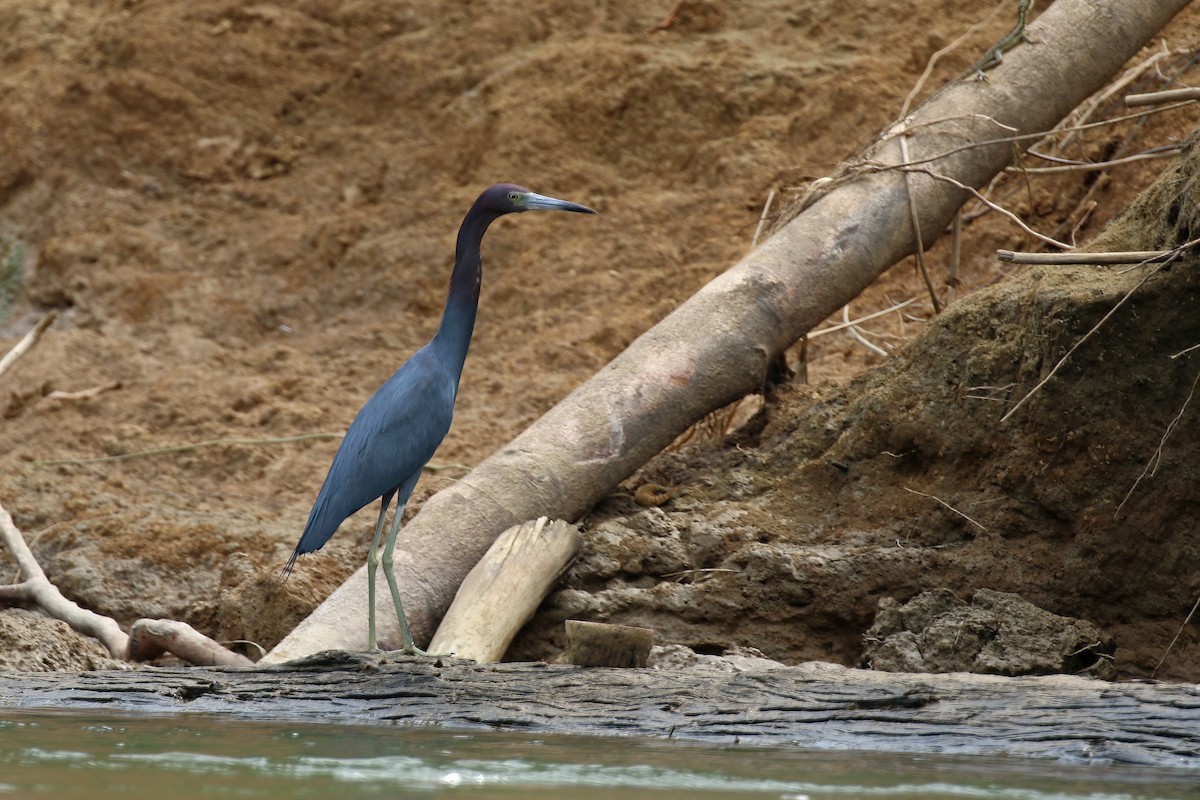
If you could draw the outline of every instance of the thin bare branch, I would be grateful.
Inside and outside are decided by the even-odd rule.
[[[840,323],[821,329],[809,332],[806,337],[810,339],[843,330],[850,327],[856,326],[862,323],[900,310],[916,302],[916,298],[911,298],[887,308],[865,315],[854,320]]]
[[[932,302],[935,314],[941,312],[941,305],[927,268],[924,256],[924,248],[920,226],[920,217],[914,193],[911,189],[909,172],[905,171],[905,182],[911,221],[916,243],[914,253],[920,273],[923,279]],[[908,140],[906,135],[901,135],[899,141],[902,158],[905,165],[909,162]]]
[[[867,340],[849,320],[849,303],[842,308],[843,316],[843,327],[848,329],[851,336],[861,344],[873,352],[882,357],[887,358],[890,354],[881,347]]]
[[[1008,4],[1008,0],[1002,0],[991,13],[979,22],[971,26],[968,30],[946,46],[935,52],[930,57],[922,74],[904,101],[899,115],[901,119],[907,117],[913,102],[930,76],[936,64],[941,57],[955,50],[982,28],[993,21]]]
[[[46,395],[44,399],[52,401],[71,401],[91,398],[108,391],[112,391],[121,388],[122,385],[120,381],[110,381],[110,382],[82,390],[70,392],[55,390]]]
[[[771,207],[776,195],[776,190],[772,188],[769,193],[752,239],[751,250],[757,245],[768,216]]]
[[[1040,141],[1057,134],[1079,132],[1109,126],[1155,114],[1178,109],[1192,104],[1188,101],[1164,106],[1160,106],[1133,113],[1096,122],[1047,130],[1026,134],[1019,134],[974,142],[950,148],[926,157],[910,161],[908,166],[912,167],[935,162],[963,152],[997,145],[1030,141]],[[900,168],[900,165],[868,161],[855,165],[859,168],[869,168],[879,171]]]
[[[1056,131],[1062,132],[1079,125],[1116,96],[1123,92],[1125,88],[1141,78],[1146,73],[1158,67],[1159,62],[1175,55],[1186,55],[1186,50],[1169,51],[1165,48],[1128,70],[1119,78],[1108,85],[1105,90],[1094,95],[1078,108],[1066,119],[1056,127]],[[1074,140],[1077,130],[1069,130],[1068,134],[1060,143],[1060,147],[1066,147]],[[1168,107],[1180,107],[1190,100],[1183,103],[1177,103]],[[1165,109],[1169,106],[1160,106],[1159,109]]]
[[[1200,383],[1200,370],[1198,370],[1193,380],[1187,395],[1174,418],[1168,424],[1154,452],[1148,460],[1142,472],[1134,482],[1121,502],[1114,511],[1114,518],[1119,515],[1123,507],[1128,501],[1138,486],[1146,477],[1155,475],[1162,460],[1165,444],[1177,426],[1196,391],[1197,384]]]
[[[1171,651],[1177,642],[1181,634],[1187,627],[1200,608],[1200,597],[1198,597],[1191,610],[1181,624],[1178,630],[1166,649],[1162,657],[1153,670],[1150,678],[1154,678]]]
[[[1009,263],[1031,265],[1112,265],[1156,263],[1166,261],[1175,255],[1175,251],[1086,252],[1044,253],[1023,252],[1006,250],[996,250],[998,260]]]
[[[86,459],[71,458],[67,459],[39,460],[28,462],[35,466],[84,465],[113,462],[193,451],[199,449],[218,446],[235,445],[252,446],[289,443],[309,440],[340,439],[345,435],[341,433],[311,433],[285,437],[261,438],[223,438],[181,445],[162,447],[111,456]]]
[[[1183,144],[1174,144],[1152,150],[1124,157],[1101,162],[1075,162],[1045,167],[1027,167],[1020,170],[1013,167],[1007,167],[1005,172],[1014,172],[1021,171],[1038,174],[1051,174],[1056,173],[1098,171],[1139,161],[1175,157]]]
[[[17,360],[34,347],[44,332],[55,320],[58,311],[52,310],[42,317],[35,325],[0,361],[0,376],[10,369]]]
[[[980,523],[970,517],[952,506],[943,500],[933,495],[906,487],[902,487],[905,491],[934,500],[955,514],[961,517],[981,530],[982,532],[987,533],[988,529]]]
[[[954,179],[923,167],[903,167],[904,170],[924,173],[937,180],[948,183],[972,194],[975,198],[989,207],[1005,216],[1027,233],[1040,241],[1064,250],[1071,250],[1071,246],[1035,231],[1027,225],[1014,214],[1001,206],[988,199],[975,189]]]
[[[1134,107],[1175,102],[1186,100],[1191,101],[1200,100],[1200,88],[1183,88],[1154,92],[1128,95],[1125,99],[1127,107]]]
[[[961,259],[962,222],[963,216],[961,207],[953,218],[951,229],[950,252],[947,273],[947,304],[954,303],[959,286],[959,270]]]

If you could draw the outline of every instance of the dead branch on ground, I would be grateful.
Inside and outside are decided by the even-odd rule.
[[[1154,678],[1174,647],[1183,632],[1190,623],[1200,608],[1200,597],[1198,597],[1194,605],[1181,624],[1175,635],[1167,647],[1159,661],[1151,672],[1151,678]]]
[[[210,447],[225,446],[256,446],[288,443],[313,440],[338,439],[343,437],[344,433],[310,433],[292,436],[263,438],[224,438],[179,445],[166,446],[110,456],[84,459],[74,458],[65,459],[37,460],[28,463],[35,466],[81,465],[117,462],[120,461],[189,452]]]
[[[61,594],[57,587],[47,578],[6,509],[0,504],[0,539],[18,564],[18,583],[0,586],[0,600],[30,602],[53,617],[68,623],[75,630],[100,641],[116,659],[125,659],[129,640],[115,620],[82,608]]]
[[[1127,95],[1125,99],[1126,105],[1130,107],[1176,102],[1183,100],[1200,100],[1200,88],[1185,88]]]
[[[0,542],[13,556],[18,568],[17,583],[0,586],[0,601],[31,603],[54,618],[64,621],[75,631],[100,641],[114,658],[125,660],[148,660],[168,651],[190,663],[203,666],[237,666],[250,664],[249,659],[228,650],[184,623],[167,620],[140,620],[132,626],[130,635],[126,634],[114,619],[83,608],[63,595],[47,577],[6,509],[0,504]]]
[[[978,528],[986,534],[989,530],[983,525],[964,513],[955,508],[944,500],[933,495],[906,487],[902,487],[905,491],[931,499]]]
[[[222,645],[197,631],[185,622],[166,619],[143,619],[134,622],[130,630],[127,656],[130,661],[148,661],[168,653],[172,654],[195,666],[249,666],[253,663],[249,658],[229,650]]]
[[[997,257],[999,261],[1025,265],[1119,265],[1156,263],[1165,261],[1172,257],[1174,251],[1083,252],[1041,253],[996,250]]]
[[[1126,503],[1140,484],[1145,478],[1154,476],[1162,462],[1163,452],[1166,442],[1178,425],[1194,395],[1200,379],[1200,370],[1198,370],[1189,389],[1188,393],[1175,416],[1167,425],[1154,452],[1149,459],[1142,472],[1134,482],[1121,502],[1114,511],[1114,518],[1118,516]]]
[[[0,361],[0,377],[9,370],[16,362],[20,358],[35,346],[44,332],[55,320],[57,316],[57,311],[52,310],[42,317],[35,325]]]

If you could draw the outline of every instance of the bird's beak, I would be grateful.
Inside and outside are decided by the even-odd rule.
[[[523,193],[520,202],[523,210],[552,210],[594,214],[594,210],[583,205],[531,192]]]

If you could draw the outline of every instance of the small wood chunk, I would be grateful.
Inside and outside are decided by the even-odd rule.
[[[580,550],[582,539],[576,527],[564,521],[542,517],[513,527],[501,534],[464,580],[428,647],[428,652],[449,654],[483,663],[500,662],[517,632],[533,615],[539,605]]]
[[[569,663],[584,666],[611,667],[645,667],[653,642],[654,635],[652,629],[576,620],[567,620],[565,624],[568,643]]]

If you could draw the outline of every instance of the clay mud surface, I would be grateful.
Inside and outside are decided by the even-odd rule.
[[[932,54],[990,14],[992,3],[685,2],[669,29],[647,34],[673,4],[306,2],[279,4],[17,0],[0,8],[0,256],[24,251],[16,301],[0,329],[4,352],[49,308],[60,312],[53,329],[0,383],[0,495],[51,578],[76,602],[128,624],[138,617],[181,618],[217,639],[273,645],[362,562],[376,512],[364,509],[283,585],[274,581],[294,545],[342,432],[366,397],[437,328],[460,217],[485,185],[508,180],[597,208],[599,216],[527,215],[497,223],[485,243],[481,308],[452,431],[414,494],[409,513],[531,422],[749,248],[769,195],[772,216],[891,122]],[[946,590],[967,605],[980,589],[1014,594],[1045,612],[1085,622],[1114,647],[1094,649],[1122,678],[1150,675],[1200,595],[1194,387],[1199,339],[1194,259],[1155,274],[1011,421],[998,420],[1146,274],[1146,269],[1000,267],[995,249],[1032,249],[1034,243],[1001,216],[969,203],[955,301],[937,316],[911,261],[898,265],[851,305],[851,319],[912,299],[905,308],[861,325],[884,358],[843,330],[811,339],[806,376],[699,426],[691,439],[657,458],[584,519],[585,553],[509,651],[512,659],[555,659],[567,617],[652,626],[663,641],[710,653],[750,646],[779,661],[869,664],[867,635],[884,598],[901,605],[927,591]],[[1087,243],[1122,213],[1100,247],[1168,247],[1195,235],[1194,163],[1186,162],[1138,206],[1134,201],[1172,162],[1149,159],[1106,171],[1004,177],[992,195],[1038,230]],[[19,610],[0,610],[14,668],[91,669],[101,657]],[[1186,109],[1080,134],[1065,155],[1102,160],[1186,139],[1197,121]],[[935,68],[925,91],[957,76],[1013,24],[1004,10]],[[1200,628],[1185,626],[1157,677],[1200,681]],[[1164,88],[1160,74],[1196,83],[1187,51],[1134,79],[1127,91]],[[1189,8],[1160,35],[1170,49],[1195,45],[1200,13]],[[929,254],[939,295],[948,297],[946,241]],[[1128,113],[1118,93],[1100,104],[1095,119]]]

